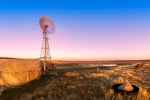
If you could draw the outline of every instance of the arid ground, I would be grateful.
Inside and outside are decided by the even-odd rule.
[[[0,95],[0,100],[150,100],[150,61],[143,61],[145,62],[137,61],[127,61],[121,62],[122,61],[118,61],[114,62],[108,62],[112,64],[114,63],[119,65],[115,66],[103,66],[100,64],[104,63],[108,63],[106,62],[54,62],[56,68],[54,69],[48,69],[48,71],[42,73],[41,77],[31,82],[21,86],[15,87],[10,88],[2,92],[1,97]],[[113,84],[122,83],[127,80],[133,85],[134,85],[138,86],[140,90],[138,94],[139,95],[130,96],[132,95],[127,95],[123,96],[119,94],[114,96],[114,92],[111,88]],[[143,64],[141,66],[137,66],[137,63]]]

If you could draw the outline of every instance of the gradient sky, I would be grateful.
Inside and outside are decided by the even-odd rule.
[[[129,60],[146,59],[150,59],[150,1],[146,0],[52,0],[16,0],[2,0],[0,3],[0,56],[3,57],[31,58],[39,58],[41,50],[42,42],[42,31],[39,26],[39,20],[42,16],[46,16],[52,19],[54,23],[56,28],[55,33],[49,36],[50,40],[49,39],[50,51],[53,60]]]

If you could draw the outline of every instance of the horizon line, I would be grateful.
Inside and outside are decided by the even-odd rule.
[[[150,60],[150,59],[122,59],[108,60],[67,60],[53,59],[49,59],[47,60],[56,61],[73,61],[71,62],[79,61],[80,62],[85,61],[83,62],[94,61],[96,62],[101,61],[146,61]],[[39,58],[23,58],[9,57],[0,57],[0,59],[41,59]]]

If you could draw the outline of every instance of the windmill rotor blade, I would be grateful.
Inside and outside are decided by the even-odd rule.
[[[45,16],[41,18],[39,22],[40,26],[43,31],[43,32],[51,34],[54,33],[55,29],[55,26],[52,20],[49,18]],[[46,30],[48,29],[46,28],[50,26],[47,24],[45,24],[45,22],[49,23],[51,27],[51,29],[50,30]],[[48,26],[47,27],[47,25],[48,25]]]

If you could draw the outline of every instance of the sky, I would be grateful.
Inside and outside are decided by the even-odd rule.
[[[55,32],[49,36],[49,40],[50,52],[52,60],[76,60],[81,61],[116,60],[137,60],[150,59],[150,1],[146,0],[52,0],[43,0],[45,1],[37,0],[1,0],[0,3],[0,57],[28,58],[38,58],[40,57],[42,42],[42,31],[39,25],[39,21],[42,16],[47,16],[52,20],[55,25]]]

